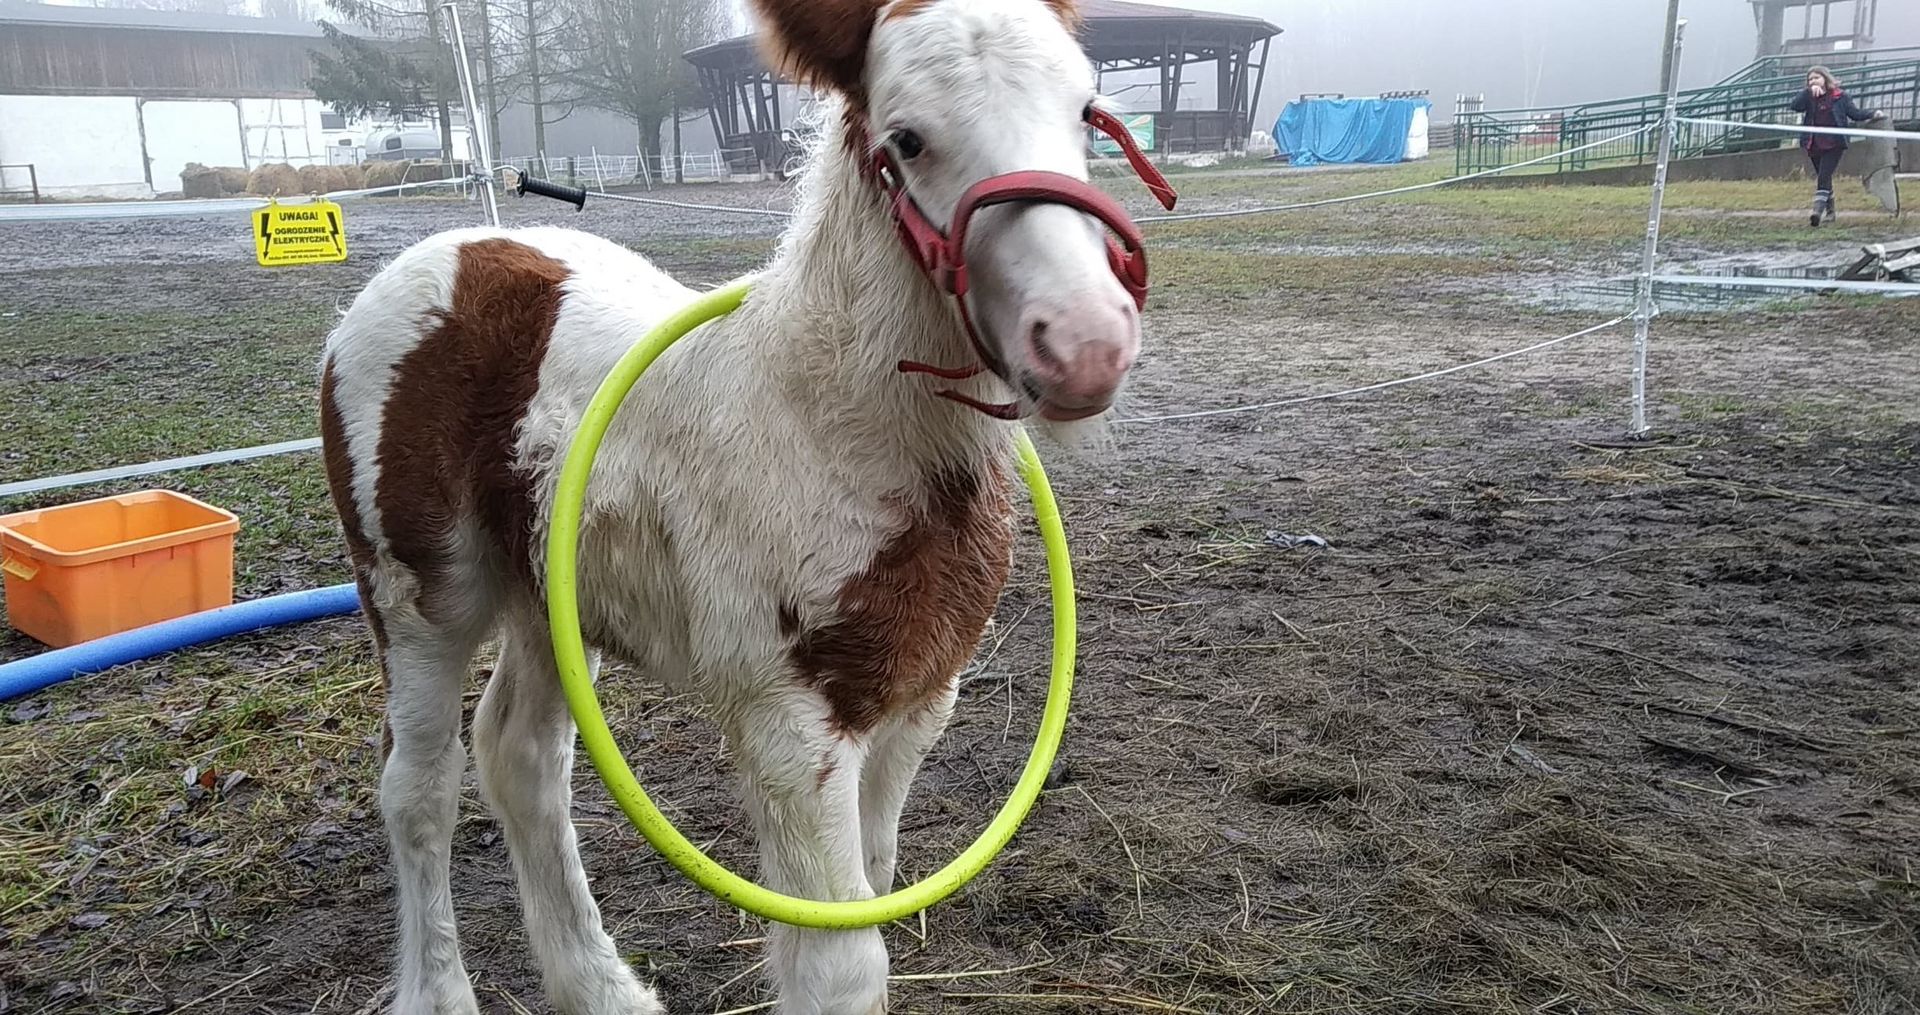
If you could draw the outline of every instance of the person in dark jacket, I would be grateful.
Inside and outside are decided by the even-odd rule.
[[[1791,109],[1803,114],[1802,126],[1838,128],[1873,119],[1879,113],[1861,111],[1830,71],[1824,67],[1815,67],[1809,72],[1806,87],[1792,100]],[[1810,225],[1817,228],[1824,218],[1832,222],[1836,216],[1833,192],[1833,179],[1848,147],[1847,137],[1836,134],[1807,134],[1802,142],[1817,175],[1816,191]]]

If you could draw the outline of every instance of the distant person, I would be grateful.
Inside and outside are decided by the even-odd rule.
[[[1792,101],[1791,108],[1803,114],[1802,125],[1839,129],[1852,123],[1872,120],[1879,112],[1861,112],[1828,68],[1815,66],[1808,74],[1806,86]],[[1833,192],[1833,179],[1848,147],[1847,137],[1837,134],[1807,134],[1802,142],[1818,177],[1810,225],[1817,229],[1823,220],[1834,221],[1836,214]]]

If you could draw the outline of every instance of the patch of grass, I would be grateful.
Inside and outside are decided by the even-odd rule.
[[[1279,245],[1353,243],[1368,248],[1414,244],[1452,248],[1467,254],[1614,258],[1635,250],[1644,236],[1650,188],[1543,184],[1525,187],[1445,187],[1361,203],[1233,219],[1177,223],[1152,227],[1154,237],[1246,248]],[[1811,191],[1803,181],[1789,180],[1679,182],[1669,187],[1662,236],[1673,250],[1702,247],[1777,250],[1804,248],[1810,239],[1801,210]],[[1292,203],[1387,189],[1446,178],[1452,169],[1428,164],[1375,171],[1181,179],[1182,196],[1246,207]],[[1864,213],[1848,215],[1815,237],[1822,245],[1875,242],[1900,230],[1890,219]]]
[[[0,455],[0,479],[26,478],[311,436],[317,431],[317,362],[322,342],[335,317],[329,304],[273,301],[257,310],[199,315],[176,311],[112,312],[94,310],[55,312],[0,307],[0,379],[33,396],[0,399],[0,430],[17,436]]]
[[[1682,418],[1692,421],[1705,421],[1720,417],[1744,413],[1750,409],[1750,403],[1744,396],[1724,392],[1703,394],[1678,394],[1669,399],[1679,406]]]
[[[1432,286],[1435,282],[1480,278],[1514,273],[1524,269],[1519,263],[1499,257],[1456,257],[1434,254],[1386,254],[1333,257],[1298,254],[1257,254],[1231,250],[1180,246],[1154,252],[1155,296],[1178,300],[1197,292],[1209,297],[1300,294],[1331,295],[1374,293]]]
[[[342,841],[340,827],[365,822],[372,811],[378,750],[380,681],[368,648],[358,639],[337,636],[308,645],[282,633],[173,656],[163,666],[143,665],[137,683],[113,674],[91,677],[92,694],[43,696],[12,705],[0,721],[11,726],[0,753],[0,931],[9,942],[28,942],[56,929],[80,930],[53,970],[58,979],[74,978],[100,956],[138,952],[184,958],[233,934],[261,898],[295,896],[331,885],[358,871],[327,851]],[[157,935],[151,917],[174,914]]]

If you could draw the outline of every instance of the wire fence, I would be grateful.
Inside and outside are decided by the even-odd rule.
[[[1380,382],[1329,392],[1213,409],[1125,418],[1113,421],[1115,425],[1127,425],[1184,421],[1247,413],[1315,402],[1345,398],[1431,380],[1483,367],[1543,350],[1575,340],[1608,331],[1633,320],[1633,315],[1627,314],[1582,330],[1490,356],[1444,368]]]
[[[242,215],[272,203],[297,204],[313,200],[349,201],[358,199],[393,196],[422,190],[443,189],[465,193],[474,187],[474,181],[463,176],[315,194],[270,198],[253,196],[162,201],[78,202],[51,202],[28,205],[0,205],[0,222],[27,222],[98,219],[132,219],[197,217],[219,214]]]
[[[1833,128],[1809,126],[1799,124],[1739,121],[1681,116],[1677,118],[1678,123],[1697,126],[1721,128],[1730,132],[1753,132],[1801,135],[1819,135],[1840,136],[1856,139],[1886,139],[1898,141],[1920,141],[1920,132],[1912,131],[1857,128]]]
[[[591,183],[603,188],[608,184],[649,186],[669,182],[726,182],[743,177],[756,178],[773,167],[762,167],[756,150],[749,148],[724,148],[709,152],[683,152],[676,156],[666,155],[649,156],[638,152],[631,155],[603,154],[595,151],[585,155],[550,156],[537,154],[507,157],[496,161],[496,168],[510,167],[523,174],[578,186]]]
[[[1634,318],[1624,314],[1606,322],[1571,333],[1485,357],[1439,369],[1336,391],[1198,411],[1113,419],[1114,426],[1183,421],[1253,412],[1307,403],[1339,399],[1422,382],[1484,367],[1614,329]],[[4,484],[0,484],[0,498],[162,473],[316,450],[322,444],[317,438],[291,441],[153,462]]]
[[[1278,213],[1359,202],[1455,185],[1564,159],[1585,150],[1601,150],[1643,138],[1663,126],[1674,131],[1683,123],[1724,128],[1802,132],[1819,128],[1674,116],[1660,124],[1643,125],[1568,150],[1431,182],[1312,201],[1249,208],[1140,218],[1140,224],[1198,221]],[[1309,403],[1347,398],[1437,379],[1528,355],[1614,329],[1634,320],[1642,333],[1659,308],[1648,303],[1638,310],[1574,332],[1452,366],[1334,391],[1209,409],[1136,416],[1113,420],[1114,425],[1160,424],[1250,413]],[[174,471],[310,451],[320,447],[319,439],[311,438],[1,484],[0,497],[15,496]],[[1920,284],[1659,274],[1649,267],[1635,278],[1647,292],[1655,285],[1711,285],[1920,296]],[[603,186],[588,193],[602,199],[686,210],[780,218],[792,217],[790,212],[774,209],[686,202],[607,192]],[[337,200],[373,196],[429,187],[466,186],[476,181],[462,178],[331,193],[323,197]],[[588,166],[598,178],[611,168],[617,177],[631,170],[648,171],[647,163],[637,156],[595,156]],[[1920,141],[1920,132],[1837,130],[1822,132]],[[501,163],[535,176],[550,163],[520,158]],[[1660,209],[1657,200],[1650,216],[1649,245],[1657,241]],[[263,201],[240,202],[256,207]],[[1664,183],[1664,170],[1656,176]]]
[[[1551,161],[1562,156],[1555,154],[1530,161],[1449,178],[1395,188],[1304,202],[1197,213],[1145,216],[1135,219],[1137,224],[1145,225],[1261,215],[1331,206],[1423,191],[1491,177]],[[707,212],[790,218],[792,212],[776,209],[674,201],[608,192],[604,190],[589,190],[589,195],[603,199]],[[1632,135],[1649,133],[1656,128],[1648,124],[1618,136],[1604,138],[1589,144],[1587,148],[1598,148],[1615,144]]]
[[[1460,173],[1553,155],[1552,171],[1561,172],[1613,166],[1646,165],[1656,160],[1658,152],[1646,135],[1599,149],[1573,150],[1597,134],[1615,134],[1637,126],[1656,126],[1664,122],[1665,95],[1645,95],[1576,105],[1502,110],[1464,109],[1456,115],[1456,167]],[[1780,59],[1763,60],[1721,84],[1676,92],[1681,119],[1673,147],[1683,158],[1781,148],[1785,140],[1763,128],[1765,124],[1786,125],[1800,116],[1788,109],[1790,97],[1804,84],[1804,66],[1789,67]],[[1920,48],[1832,54],[1831,64],[1844,59],[1848,91],[1862,104],[1882,109],[1898,119],[1920,116]]]

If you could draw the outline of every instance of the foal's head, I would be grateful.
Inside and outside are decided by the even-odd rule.
[[[1087,114],[1096,97],[1093,73],[1073,34],[1072,0],[758,0],[776,64],[798,79],[843,93],[856,157],[871,162],[876,184],[911,199],[907,217],[918,220],[921,249],[947,250],[940,233],[953,238],[954,254],[917,256],[936,283],[957,294],[979,359],[1022,395],[1018,405],[996,408],[1010,414],[1032,410],[1047,420],[1070,421],[1095,416],[1110,406],[1141,349],[1138,292],[1120,282],[1102,216],[1093,213],[1084,195],[1078,208],[1052,195],[1030,200],[984,200],[970,217],[963,199],[983,181],[1026,170],[1060,175],[995,182],[1001,185],[1036,179],[1041,187],[1087,181]]]

